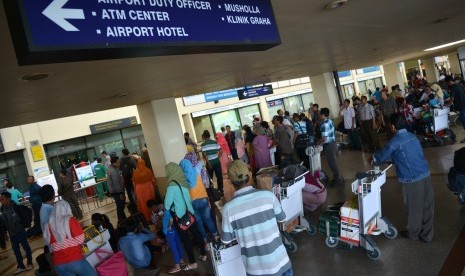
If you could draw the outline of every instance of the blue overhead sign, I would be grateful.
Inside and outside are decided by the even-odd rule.
[[[237,91],[236,89],[230,89],[232,90],[228,90],[213,92],[206,93],[204,94],[205,98],[205,101],[208,102],[217,101],[230,98],[234,98],[238,96]]]
[[[3,0],[5,8],[20,63],[42,63],[72,60],[94,59],[157,55],[236,51],[264,50],[280,44],[280,39],[270,0],[217,0],[68,0]],[[69,56],[71,50],[80,51],[81,56],[77,58]],[[39,57],[42,52],[46,57]]]
[[[257,97],[265,95],[273,94],[273,89],[271,85],[264,85],[266,86],[252,88],[242,89],[237,91],[237,94],[239,98],[239,100],[247,99],[255,97]]]

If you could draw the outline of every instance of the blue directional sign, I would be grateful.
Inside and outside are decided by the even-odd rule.
[[[264,50],[280,44],[280,39],[270,0],[137,0],[3,0],[5,9],[20,63],[33,63],[56,62],[89,59],[117,58],[121,57],[212,52]],[[69,56],[77,53],[79,58]]]
[[[247,99],[255,97],[257,97],[265,95],[273,94],[273,89],[271,85],[264,85],[266,86],[252,88],[242,89],[237,91],[237,94],[239,98],[239,100]]]

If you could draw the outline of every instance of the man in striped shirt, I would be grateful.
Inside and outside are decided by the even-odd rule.
[[[286,216],[277,198],[272,192],[264,190],[256,190],[251,185],[251,174],[246,164],[240,160],[236,160],[231,163],[228,168],[228,176],[236,191],[232,200],[225,205],[222,210],[222,230],[223,228],[222,242],[227,244],[236,239],[241,248],[241,253],[247,275],[262,275],[285,276],[292,276],[293,274],[291,263],[281,239],[277,223],[285,221]]]
[[[218,191],[223,195],[223,179],[221,163],[218,157],[222,155],[222,151],[220,147],[214,140],[210,139],[210,133],[208,130],[204,130],[201,138],[205,141],[201,145],[203,157],[206,161],[206,165],[209,176],[213,179],[213,173],[215,173],[217,179]]]

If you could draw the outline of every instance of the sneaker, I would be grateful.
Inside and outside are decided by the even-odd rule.
[[[27,268],[17,268],[16,271],[13,272],[14,275],[20,274],[21,273],[27,270],[25,269]]]
[[[32,270],[33,268],[34,270],[34,266],[31,262],[30,264],[27,264],[26,269],[28,271]]]

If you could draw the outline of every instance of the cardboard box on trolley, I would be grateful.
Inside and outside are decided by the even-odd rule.
[[[358,200],[356,196],[350,200],[345,202],[341,209],[340,215],[341,217],[341,224],[340,239],[348,243],[356,245],[360,244],[360,217],[358,207]],[[376,220],[374,220],[369,223],[369,225],[365,225],[368,233],[372,232],[376,227]]]

